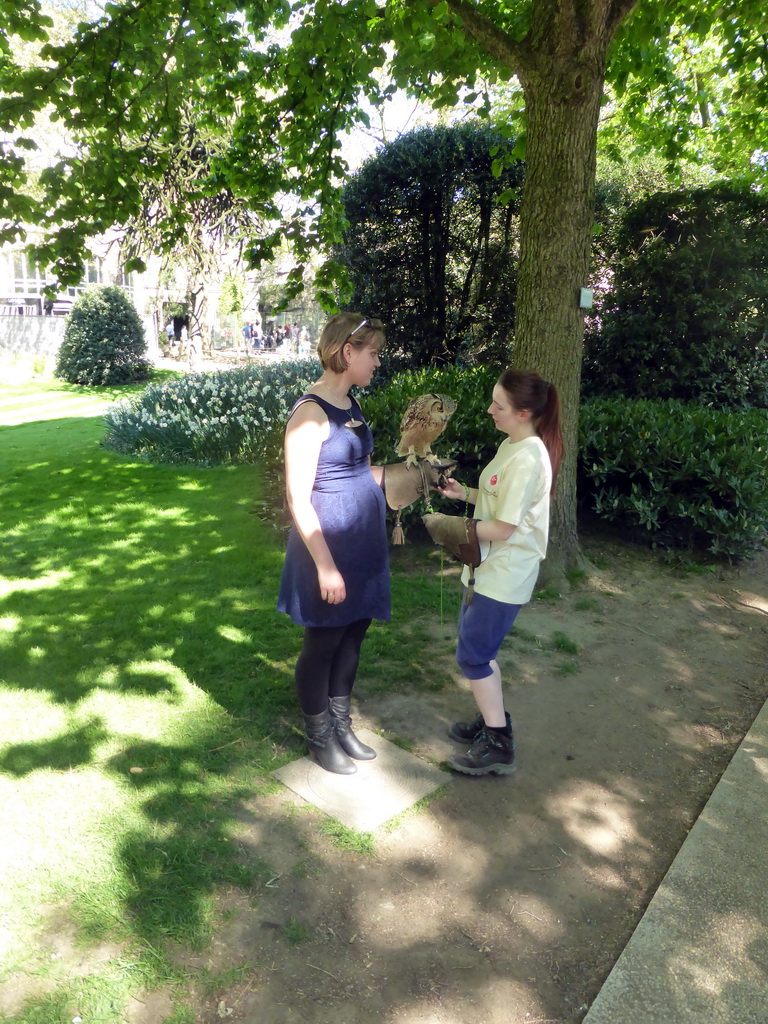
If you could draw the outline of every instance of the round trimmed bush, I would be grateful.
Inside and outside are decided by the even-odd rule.
[[[98,286],[84,292],[75,303],[68,318],[63,343],[57,356],[56,376],[70,383],[90,386],[120,384],[147,380],[151,367],[145,358],[146,344],[144,329],[135,307],[122,289],[114,286]]]

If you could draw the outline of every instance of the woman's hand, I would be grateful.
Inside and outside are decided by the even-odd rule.
[[[332,569],[318,569],[318,579],[320,590],[322,600],[330,604],[341,604],[346,598],[346,588],[343,578],[335,567]]]
[[[437,488],[440,493],[450,499],[467,501],[470,489],[453,478],[449,477],[446,482],[446,486]]]

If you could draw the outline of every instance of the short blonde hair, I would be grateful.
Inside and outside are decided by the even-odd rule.
[[[364,348],[369,345],[374,345],[380,352],[385,346],[386,342],[383,323],[377,319],[363,317],[360,313],[342,312],[332,317],[325,326],[318,341],[317,352],[323,369],[339,374],[344,372],[347,367],[343,352],[344,346],[348,343],[357,348]]]

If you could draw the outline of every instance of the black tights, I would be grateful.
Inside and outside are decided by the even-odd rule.
[[[305,627],[303,647],[296,664],[295,673],[296,692],[302,712],[308,715],[319,714],[327,709],[329,697],[349,696],[352,691],[360,658],[361,645],[372,620],[368,618],[340,627]]]

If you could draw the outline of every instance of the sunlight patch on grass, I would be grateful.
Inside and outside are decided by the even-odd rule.
[[[61,400],[54,402],[38,402],[28,399],[15,403],[4,403],[0,411],[0,426],[18,426],[31,421],[49,421],[64,417],[71,418],[88,418],[105,413],[112,403],[108,401],[95,402],[89,395],[78,401],[68,396],[62,396]]]
[[[87,887],[95,879],[112,875],[117,868],[113,845],[105,845],[98,833],[106,818],[122,819],[124,827],[140,825],[141,818],[126,800],[120,780],[107,778],[98,770],[90,769],[74,772],[60,772],[47,769],[33,772],[20,779],[0,777],[0,827],[4,840],[0,847],[0,873],[4,881],[0,896],[0,923],[12,930],[28,921],[31,912],[36,918],[35,905],[51,897],[54,891],[71,892],[79,887]]]
[[[80,715],[96,717],[103,722],[111,743],[110,752],[127,741],[134,742],[138,736],[145,743],[155,742],[164,745],[197,745],[210,730],[213,721],[224,723],[226,715],[210,696],[189,680],[181,669],[169,662],[134,662],[122,668],[111,667],[96,674],[88,671],[80,680],[99,684],[75,705]]]
[[[189,508],[173,507],[171,508],[155,509],[154,511],[159,519],[183,519],[187,517],[189,513]]]
[[[25,578],[12,580],[8,578],[0,578],[0,599],[19,591],[23,592],[55,587],[72,578],[73,574],[70,570],[61,570],[57,571],[49,571],[36,578]]]
[[[0,712],[21,742],[7,743],[0,753],[7,774],[0,777],[0,875],[3,879],[0,925],[15,951],[4,971],[27,970],[38,975],[47,955],[32,937],[46,930],[45,916],[55,904],[61,907],[57,931],[72,929],[95,938],[111,934],[116,940],[130,939],[134,926],[127,908],[161,898],[159,928],[181,940],[207,934],[213,903],[210,882],[220,870],[235,883],[237,878],[228,844],[229,824],[215,804],[232,788],[232,779],[203,771],[203,760],[216,757],[215,748],[232,728],[227,714],[203,691],[190,682],[176,666],[163,662],[134,662],[121,673],[172,684],[172,693],[143,694],[96,689],[73,707],[61,706],[41,691],[3,691]],[[57,769],[47,766],[58,743],[65,763]],[[116,668],[102,673],[102,681],[115,680]],[[104,983],[104,969],[100,963],[97,972]],[[66,764],[68,752],[76,763]],[[117,1020],[114,1012],[104,1020]]]
[[[82,700],[70,705],[57,703],[52,693],[44,689],[22,690],[0,689],[0,711],[7,739],[0,747],[0,765],[6,772],[21,776],[53,763],[58,770],[68,771],[86,765],[104,764],[136,744],[145,748],[153,744],[166,749],[172,758],[175,747],[198,748],[216,728],[228,729],[229,720],[221,708],[174,665],[158,661],[133,663],[123,668],[113,666],[84,673],[80,680],[97,685]]]
[[[102,416],[115,401],[136,393],[143,385],[84,388],[54,380],[44,381],[32,381],[3,387],[0,397],[0,426],[16,426],[32,422],[48,421],[63,418],[78,418]]]
[[[216,628],[219,635],[226,639],[236,643],[246,643],[250,642],[252,638],[250,634],[233,626],[221,625]]]
[[[36,394],[32,389],[10,398],[4,398],[0,404],[0,425],[11,427],[32,421],[49,420],[56,420],[67,417],[97,416],[106,412],[112,404],[112,398],[95,397],[86,390],[74,395],[72,392],[54,393],[46,388]]]
[[[38,741],[51,738],[68,728],[71,718],[66,707],[56,703],[51,692],[42,689],[30,690],[8,688],[4,686],[0,688],[0,718],[3,724],[3,741],[0,745],[0,756],[11,747],[20,743],[33,744]],[[3,758],[3,767],[8,770]]]

